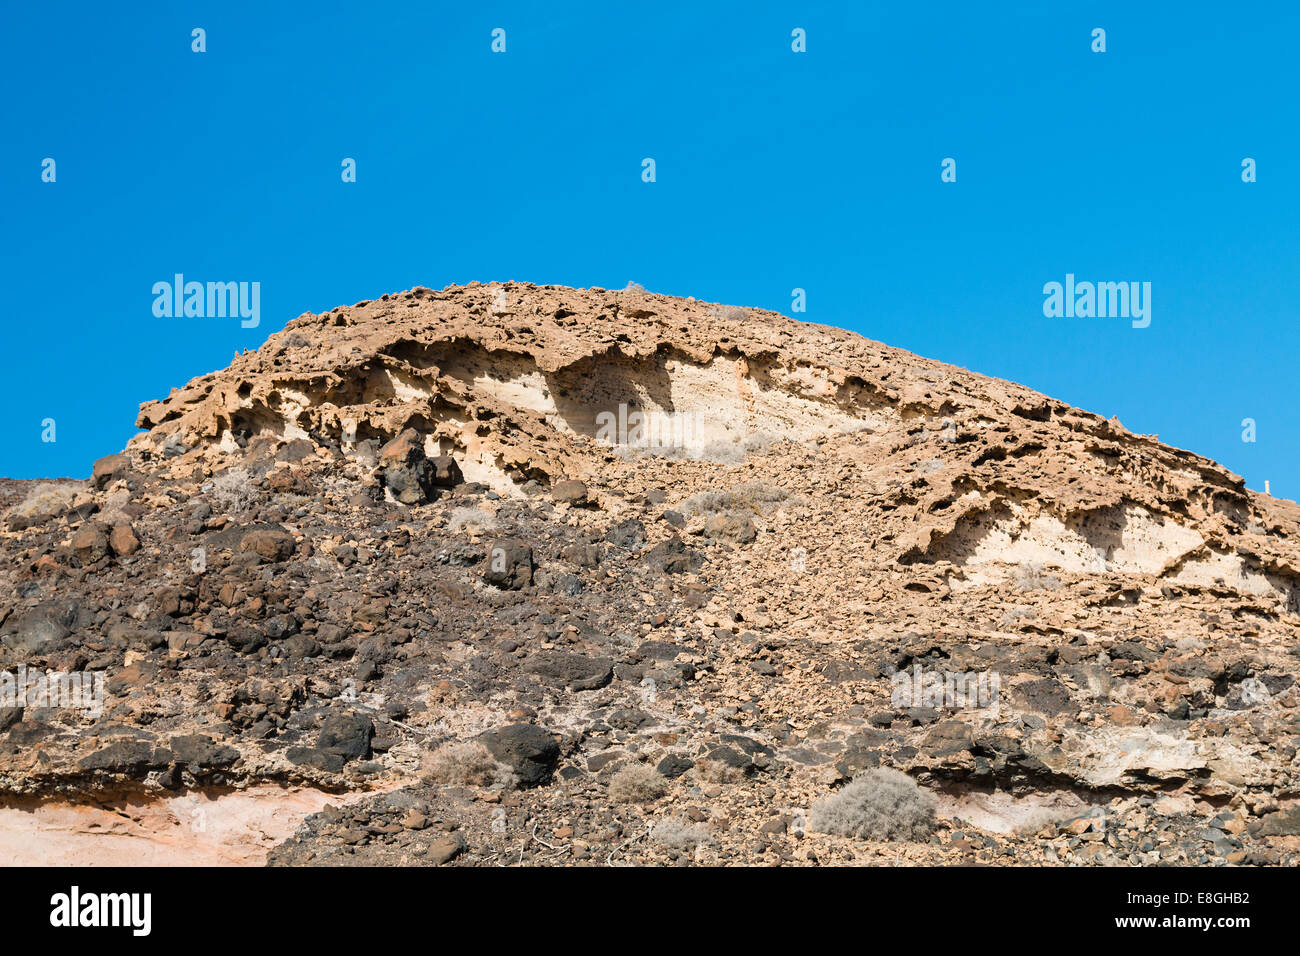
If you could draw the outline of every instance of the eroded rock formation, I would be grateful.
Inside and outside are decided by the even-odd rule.
[[[1026,862],[1295,862],[1300,508],[1254,492],[1221,465],[1020,387],[776,314],[650,294],[509,283],[412,291],[296,319],[258,349],[140,409],[140,434],[81,486],[11,484],[4,542],[0,666],[106,674],[103,713],[31,706],[0,712],[0,783],[10,795],[160,793],[281,783],[384,794],[315,815],[271,857],[277,862],[490,863],[507,850],[537,864],[689,857],[718,862],[872,860]],[[870,840],[808,831],[809,807],[873,767],[897,767],[939,799],[939,827],[931,840]]]

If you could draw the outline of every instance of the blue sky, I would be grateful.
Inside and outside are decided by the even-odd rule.
[[[229,0],[221,3],[7,4],[0,39],[5,85],[0,167],[5,331],[0,475],[86,476],[94,458],[120,449],[133,433],[138,404],[221,366],[298,315],[417,286],[507,279],[621,289],[630,279],[653,291],[791,312],[791,289],[807,290],[807,318],[1034,388],[1217,460],[1280,497],[1300,493],[1300,424],[1294,411],[1300,282],[1300,136],[1295,119],[1300,5],[1165,3],[369,3],[314,2],[306,13]],[[1143,330],[1120,318],[1044,318],[1042,286],[1070,274],[1093,281],[1150,281],[1153,321]],[[178,273],[197,280],[261,282],[261,325],[245,329],[236,318],[155,318],[151,286]],[[957,160],[957,182],[939,181],[943,158]],[[1258,182],[1242,183],[1242,158],[1256,159]],[[342,158],[357,160],[357,182],[341,182]],[[790,50],[794,28],[806,29],[807,53]],[[56,182],[41,182],[43,158],[56,159]],[[205,29],[207,52],[191,52],[193,28]],[[1257,442],[1242,442],[1242,419],[1256,420]],[[657,182],[641,181],[644,157],[655,158]],[[496,27],[506,29],[506,53],[491,52]],[[1091,52],[1096,27],[1106,29],[1106,53]],[[45,418],[56,420],[56,441],[41,441]]]

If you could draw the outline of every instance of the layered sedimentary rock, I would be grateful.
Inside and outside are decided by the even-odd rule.
[[[104,674],[103,713],[35,706],[1,711],[0,782],[9,794],[160,794],[273,782],[380,794],[309,819],[273,862],[489,863],[507,851],[535,863],[693,859],[704,861],[1295,862],[1296,651],[1300,616],[1300,508],[1253,492],[1219,464],[1020,387],[777,314],[649,294],[504,283],[402,293],[294,320],[258,349],[140,409],[141,434],[82,486],[11,486],[5,527],[0,666]],[[903,770],[939,808],[930,839],[818,833],[809,810],[853,778],[879,767]]]

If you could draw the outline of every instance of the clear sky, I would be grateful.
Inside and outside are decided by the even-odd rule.
[[[0,475],[79,476],[133,435],[137,407],[257,346],[294,316],[421,285],[507,280],[619,288],[633,280],[652,291],[791,312],[793,288],[806,289],[806,318],[1025,385],[1215,459],[1280,497],[1300,494],[1297,388],[1300,194],[1300,4],[977,2],[341,3],[319,0],[295,14],[272,2],[6,3],[0,34],[4,134],[0,149],[4,329]],[[180,273],[188,280],[260,282],[260,326],[245,329],[238,318],[155,317],[153,286]],[[1075,280],[1151,282],[1151,325],[1138,329],[1126,318],[1045,317],[1043,285]],[[956,160],[956,182],[940,181],[944,158]],[[1242,182],[1244,158],[1255,159],[1257,182]],[[343,182],[343,159],[356,160],[356,182]],[[205,30],[206,52],[192,52],[194,28]],[[806,30],[806,52],[792,51],[794,29]],[[654,158],[656,182],[643,182],[643,159]],[[492,52],[495,28],[505,30],[505,53]],[[1245,418],[1255,420],[1256,442],[1242,441]],[[1105,29],[1105,53],[1093,52],[1095,28]],[[54,159],[54,182],[43,182],[44,159]]]

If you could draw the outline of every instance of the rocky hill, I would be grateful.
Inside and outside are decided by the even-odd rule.
[[[8,483],[5,490],[0,670],[103,674],[102,711],[30,704],[0,710],[0,784],[10,802],[153,800],[281,785],[340,795],[268,855],[272,863],[544,864],[637,863],[1296,863],[1300,856],[1295,676],[1300,650],[1300,507],[1253,492],[1221,465],[1020,387],[777,314],[651,294],[509,283],[406,292],[295,319],[260,348],[140,409],[140,434],[82,483]]]

